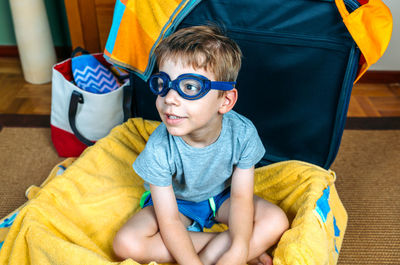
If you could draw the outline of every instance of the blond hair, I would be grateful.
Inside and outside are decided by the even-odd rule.
[[[166,60],[170,60],[177,62],[178,59],[184,65],[193,67],[195,69],[203,69],[212,73],[217,81],[236,81],[241,64],[242,53],[238,45],[231,39],[224,35],[222,31],[217,26],[195,26],[186,28],[179,30],[163,40],[160,43],[155,50],[155,54],[157,59],[157,65],[159,66]]]

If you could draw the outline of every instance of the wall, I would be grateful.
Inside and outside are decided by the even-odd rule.
[[[374,70],[396,71],[400,71],[400,0],[382,0],[388,6],[391,11],[393,18],[393,28],[392,37],[387,50],[380,60],[369,69]]]
[[[47,14],[49,19],[53,40],[55,46],[71,46],[70,42],[68,26],[64,3],[64,0],[44,0],[46,7]],[[9,2],[9,0],[0,0],[0,45],[9,46],[15,46],[16,42],[13,24]]]

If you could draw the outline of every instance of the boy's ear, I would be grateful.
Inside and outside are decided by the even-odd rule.
[[[234,106],[235,105],[238,98],[238,92],[236,88],[232,88],[234,89],[225,92],[222,97],[223,97],[223,101],[219,109],[219,113],[222,114],[224,114],[230,111]]]

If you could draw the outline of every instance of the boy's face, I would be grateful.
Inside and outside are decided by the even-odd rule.
[[[225,97],[218,97],[219,91],[211,89],[203,98],[195,100],[187,100],[181,97],[175,89],[170,89],[165,97],[158,96],[156,102],[156,106],[162,121],[163,121],[171,135],[177,136],[181,136],[184,141],[191,145],[200,147],[209,145],[217,139],[221,130],[222,116],[220,112],[221,107],[225,101]],[[194,73],[202,75],[215,82],[214,74],[202,69],[194,69],[190,66],[183,66],[180,61],[165,60],[160,66],[158,70],[168,74],[171,80],[175,80],[180,75],[188,73]]]

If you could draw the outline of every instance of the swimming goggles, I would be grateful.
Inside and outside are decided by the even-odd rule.
[[[189,100],[194,100],[199,99],[204,96],[212,89],[226,91],[233,89],[236,82],[212,81],[202,75],[191,73],[179,75],[175,80],[171,80],[168,74],[164,72],[159,72],[159,73],[152,75],[149,80],[149,85],[151,90],[154,94],[162,97],[166,96],[170,89],[174,89],[183,98]]]

